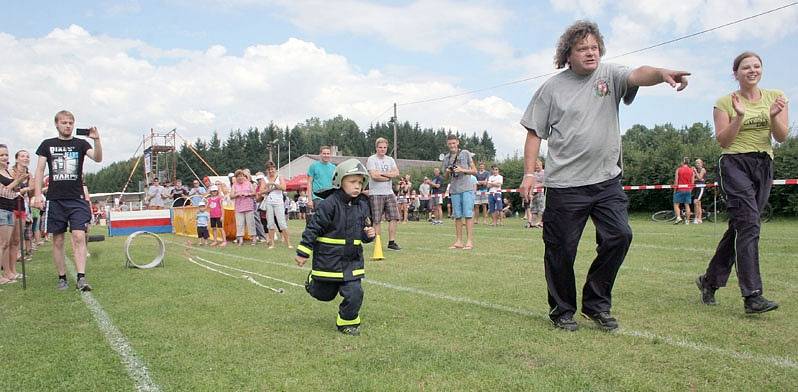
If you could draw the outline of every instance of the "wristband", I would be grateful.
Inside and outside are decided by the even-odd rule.
[[[523,175],[526,177],[533,177],[537,176],[533,173],[527,173]]]

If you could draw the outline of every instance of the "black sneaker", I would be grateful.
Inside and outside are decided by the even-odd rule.
[[[619,325],[618,324],[616,319],[612,317],[609,312],[601,312],[590,315],[583,313],[583,316],[593,321],[602,329],[609,331],[617,329]]]
[[[399,251],[401,250],[401,246],[400,248],[395,242],[389,242],[389,245],[388,243],[387,248],[392,250]]]
[[[551,320],[552,324],[557,328],[565,330],[571,332],[578,330],[578,325],[571,314],[564,314],[555,319]]]
[[[88,292],[92,290],[92,288],[88,283],[85,277],[81,277],[81,278],[77,280],[76,289],[82,292]]]
[[[697,277],[695,282],[701,293],[701,302],[705,305],[717,305],[715,298],[715,293],[716,289],[709,287],[704,286],[703,281],[704,283],[704,274]]]
[[[338,326],[338,331],[343,334],[351,336],[359,336],[360,332],[359,330],[359,326]]]
[[[745,313],[751,314],[756,313],[762,313],[777,309],[779,305],[775,302],[768,300],[761,295],[757,294],[745,298],[744,303]]]

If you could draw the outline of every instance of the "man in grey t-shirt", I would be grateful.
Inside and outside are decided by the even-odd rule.
[[[368,195],[371,209],[373,226],[378,236],[381,232],[381,221],[384,214],[389,222],[389,242],[387,246],[388,249],[397,251],[402,250],[395,241],[397,227],[400,217],[396,200],[396,196],[393,192],[392,179],[399,176],[399,171],[395,161],[391,156],[386,155],[388,147],[388,141],[384,138],[378,138],[375,142],[376,153],[368,158],[366,166],[370,176]]]
[[[536,184],[534,170],[542,138],[548,141],[547,167],[545,183],[547,192],[543,234],[545,246],[544,260],[551,320],[556,327],[571,331],[578,329],[572,315],[577,311],[574,266],[578,243],[589,216],[596,226],[598,245],[597,255],[589,270],[582,296],[582,313],[606,331],[618,328],[617,320],[611,316],[611,291],[617,274],[631,242],[632,234],[628,221],[628,200],[621,187],[622,156],[618,108],[621,101],[627,104],[632,102],[639,86],[650,86],[665,82],[680,91],[686,87],[688,73],[644,66],[635,69],[599,62],[605,51],[603,38],[596,24],[579,20],[567,29],[559,39],[555,57],[556,68],[570,67],[545,82],[534,95],[520,123],[528,130],[524,149],[525,173],[520,189],[527,201]]]
[[[471,178],[477,171],[470,152],[459,148],[459,140],[456,135],[450,134],[447,138],[447,146],[450,152],[443,158],[442,169],[449,180],[449,190],[455,221],[456,239],[449,249],[464,249],[469,250],[473,248],[473,237],[474,191],[474,183]],[[466,241],[463,243],[463,227],[464,223],[466,227]]]

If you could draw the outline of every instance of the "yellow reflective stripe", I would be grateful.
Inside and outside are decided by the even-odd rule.
[[[341,272],[330,272],[324,271],[312,270],[311,273],[314,277],[315,276],[330,278],[338,278],[343,279],[343,273]]]
[[[326,237],[317,237],[317,241],[323,243],[328,244],[341,245],[345,245],[347,240],[343,239],[338,239]],[[361,245],[363,241],[359,240],[354,240],[354,245]]]
[[[365,270],[363,269],[357,269],[352,271],[353,276],[363,275],[365,272]]]
[[[336,325],[339,326],[343,326],[358,325],[362,322],[361,321],[359,316],[353,320],[345,320],[340,317],[340,315],[338,315],[336,321]]]
[[[310,256],[312,256],[313,252],[312,249],[309,248],[301,244],[300,243],[297,247],[297,250],[309,255]]]

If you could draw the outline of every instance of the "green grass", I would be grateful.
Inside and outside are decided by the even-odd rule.
[[[778,311],[756,316],[745,316],[735,277],[718,294],[718,307],[701,306],[693,280],[704,269],[723,229],[722,225],[680,226],[652,223],[642,216],[633,218],[634,242],[615,285],[613,312],[623,327],[618,333],[604,333],[582,318],[576,334],[553,329],[548,322],[540,230],[521,229],[520,219],[509,219],[505,227],[476,226],[476,247],[472,252],[447,250],[455,235],[450,220],[443,227],[419,223],[400,225],[398,239],[402,252],[385,251],[385,261],[367,263],[362,335],[354,338],[337,333],[333,325],[340,298],[328,304],[314,300],[300,288],[253,275],[261,284],[287,289],[279,295],[239,278],[225,276],[187,262],[184,237],[168,235],[165,268],[140,270],[124,269],[123,236],[92,244],[88,272],[95,298],[129,342],[153,379],[163,390],[433,390],[798,390],[798,269],[796,262],[798,226],[794,220],[778,220],[762,226],[761,267],[767,296],[781,303]],[[0,286],[0,390],[19,391],[58,390],[136,390],[118,354],[109,345],[77,292],[55,292],[55,272],[48,244],[28,263],[28,290],[22,290],[21,284]],[[190,254],[229,266],[301,284],[308,271],[294,266],[292,252],[281,246],[274,250],[246,245],[218,250],[194,248]],[[595,253],[593,228],[588,224],[575,266],[580,284]],[[142,240],[136,247],[137,260],[144,263],[158,251],[153,241]],[[291,225],[295,244],[301,229],[295,220]],[[243,273],[214,266],[237,277]]]

